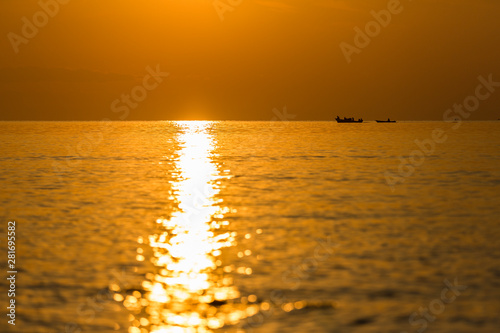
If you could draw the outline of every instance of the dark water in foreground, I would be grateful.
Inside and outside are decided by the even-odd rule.
[[[158,332],[417,332],[500,332],[500,122],[468,122],[453,130],[453,124],[431,122],[340,124],[329,122],[119,122],[108,124],[93,122],[1,122],[0,127],[0,173],[2,218],[2,258],[6,258],[5,235],[9,218],[17,220],[16,235],[16,327],[7,324],[5,313],[0,324],[1,332]],[[1,282],[3,310],[7,304],[5,277]],[[440,127],[446,134],[435,141],[431,133]],[[2,271],[7,271],[6,260],[1,259]]]

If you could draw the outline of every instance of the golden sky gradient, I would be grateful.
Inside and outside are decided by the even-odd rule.
[[[103,118],[135,120],[144,119],[214,119],[271,120],[275,115],[272,110],[287,107],[288,113],[296,115],[295,120],[332,120],[336,115],[361,117],[365,119],[388,118],[407,120],[442,119],[444,111],[474,93],[480,75],[500,82],[500,2],[495,0],[405,0],[399,1],[357,0],[60,0],[2,0],[0,6],[0,120],[99,120]],[[398,12],[370,38],[370,43],[351,55],[349,63],[340,46],[344,42],[355,47],[355,26],[364,31],[367,23],[375,20],[372,11],[378,12],[398,7]],[[483,120],[500,118],[500,88],[496,89],[468,119]],[[122,98],[134,90],[138,99],[125,102]],[[38,21],[37,33],[22,26]],[[156,67],[163,75],[145,78]],[[45,6],[47,14],[39,14]],[[31,31],[29,38],[22,34]]]

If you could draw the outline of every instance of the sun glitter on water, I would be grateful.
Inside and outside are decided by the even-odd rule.
[[[125,298],[122,303],[131,311],[129,333],[205,332],[209,332],[227,325],[235,325],[243,319],[256,313],[256,306],[243,304],[240,299],[240,293],[233,284],[232,274],[236,274],[234,267],[223,261],[223,250],[236,245],[236,233],[228,230],[229,222],[222,220],[230,208],[220,206],[223,200],[215,198],[220,190],[218,180],[229,177],[219,173],[219,166],[213,161],[215,144],[212,136],[209,132],[210,122],[176,122],[179,129],[178,141],[180,146],[175,164],[178,175],[172,186],[172,198],[177,204],[177,210],[173,212],[169,218],[157,220],[158,232],[149,236],[149,242],[153,255],[151,261],[157,268],[155,273],[148,274],[142,284],[143,291]],[[146,260],[140,249],[137,260]],[[251,274],[251,269],[246,267],[244,274]]]

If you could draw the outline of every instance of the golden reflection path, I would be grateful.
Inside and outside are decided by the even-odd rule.
[[[254,315],[259,311],[258,306],[244,303],[237,288],[233,284],[232,273],[236,268],[224,261],[224,249],[236,245],[235,239],[236,233],[228,230],[229,221],[224,221],[224,216],[231,209],[222,206],[222,200],[215,197],[220,192],[220,179],[229,177],[221,174],[217,163],[213,161],[215,142],[209,131],[212,122],[175,122],[180,132],[177,137],[180,147],[176,155],[174,177],[170,199],[176,202],[178,208],[166,219],[158,219],[158,232],[149,236],[149,240],[139,239],[139,243],[148,243],[153,253],[151,261],[156,267],[155,272],[147,274],[142,284],[142,289],[124,297],[123,303],[131,312],[129,333],[208,332],[229,325],[235,325],[245,318]],[[251,274],[251,268],[238,268],[238,273]],[[137,260],[145,260],[140,248]]]

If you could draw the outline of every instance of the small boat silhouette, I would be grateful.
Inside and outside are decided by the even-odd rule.
[[[386,119],[388,120],[376,120],[377,123],[394,123],[397,121],[395,120],[390,120],[390,118]]]
[[[363,119],[361,118],[357,120],[356,121],[353,117],[351,118],[347,118],[345,116],[342,120],[338,115],[335,120],[339,123],[362,123],[363,121]]]

